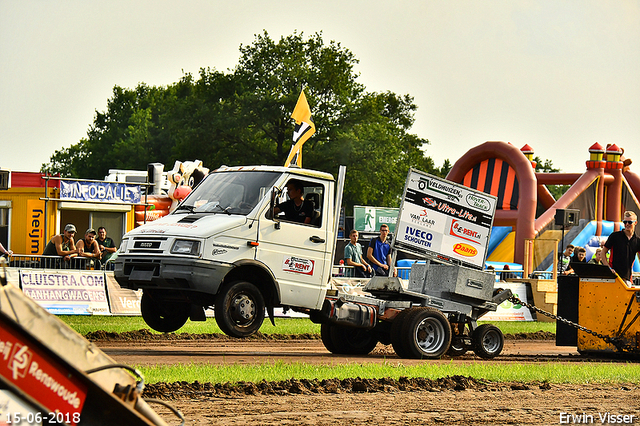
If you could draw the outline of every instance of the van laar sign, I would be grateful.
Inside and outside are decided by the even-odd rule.
[[[114,202],[119,203],[131,203],[133,204],[141,202],[141,190],[140,185],[111,182],[70,181],[60,181],[60,199],[72,201]]]

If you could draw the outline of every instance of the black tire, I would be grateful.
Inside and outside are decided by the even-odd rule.
[[[326,349],[330,352],[335,354],[339,354],[337,345],[333,341],[331,334],[331,331],[334,326],[332,325],[323,323],[321,326],[321,331],[320,333],[321,339]]]
[[[255,285],[249,282],[242,281],[238,281],[229,284],[222,289],[215,301],[214,308],[215,318],[218,325],[223,332],[229,336],[243,338],[251,335],[258,331],[264,321],[265,315],[265,303],[262,294]]]
[[[393,320],[391,327],[390,336],[391,344],[396,354],[401,358],[410,358],[409,353],[405,347],[403,337],[401,333],[402,326],[404,319],[407,315],[410,309],[405,309],[398,314]]]
[[[474,353],[480,357],[486,359],[492,359],[500,354],[504,345],[504,338],[503,334],[499,328],[490,324],[483,324],[474,330],[472,335],[473,349]]]
[[[420,359],[436,359],[441,357],[450,347],[452,335],[450,323],[445,315],[440,311],[436,309],[426,307],[410,308],[402,324],[401,332],[409,358]]]
[[[165,333],[173,332],[181,328],[186,322],[189,317],[190,311],[190,302],[168,301],[155,293],[144,291],[141,300],[141,313],[144,320],[148,326],[157,331]]]
[[[370,353],[376,346],[378,342],[376,335],[373,330],[360,328],[338,326],[334,325],[330,329],[330,337],[335,350],[331,353],[353,355],[365,355]]]

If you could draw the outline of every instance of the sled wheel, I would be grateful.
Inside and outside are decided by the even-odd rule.
[[[451,326],[446,316],[440,311],[436,309],[425,307],[411,308],[407,316],[403,320],[401,332],[409,357],[417,359],[436,359],[441,357],[449,348],[451,341]]]
[[[404,344],[404,340],[401,331],[404,320],[408,313],[410,309],[405,309],[398,314],[393,320],[391,327],[390,336],[391,344],[396,354],[401,358],[410,358],[409,354]]]
[[[504,343],[504,338],[503,334],[499,328],[490,324],[483,324],[474,330],[472,335],[473,349],[475,354],[482,358],[489,359],[496,357],[501,353]]]
[[[170,301],[152,292],[143,291],[141,302],[141,313],[144,320],[148,326],[157,331],[166,333],[176,331],[184,325],[189,317],[190,309],[190,302]]]
[[[255,333],[261,326],[265,317],[265,303],[262,295],[256,286],[250,282],[238,281],[225,286],[217,297],[214,306],[215,319],[221,330],[226,334],[233,337],[246,337]]]

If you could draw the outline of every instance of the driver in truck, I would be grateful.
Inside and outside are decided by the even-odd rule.
[[[282,203],[277,204],[274,209],[274,214],[284,213],[285,220],[302,223],[310,224],[313,216],[314,207],[311,202],[304,199],[304,188],[301,182],[296,179],[290,179],[286,185],[289,200]]]

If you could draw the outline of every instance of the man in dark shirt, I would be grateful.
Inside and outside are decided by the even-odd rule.
[[[623,220],[624,230],[613,232],[608,238],[603,248],[602,257],[603,262],[608,265],[622,278],[630,282],[632,273],[632,266],[636,255],[640,250],[640,239],[635,234],[635,228],[637,220],[636,214],[631,211],[625,211]],[[611,249],[611,253],[607,261],[607,254]]]
[[[275,214],[284,213],[285,220],[307,224],[311,223],[312,217],[313,217],[314,207],[311,202],[304,200],[303,191],[304,187],[300,181],[296,179],[291,179],[286,184],[289,200],[276,205],[274,211]]]
[[[117,248],[115,244],[111,238],[107,236],[107,232],[105,227],[98,227],[98,234],[95,241],[98,243],[98,247],[101,253],[101,259],[102,264],[106,264],[109,259],[116,252]]]

